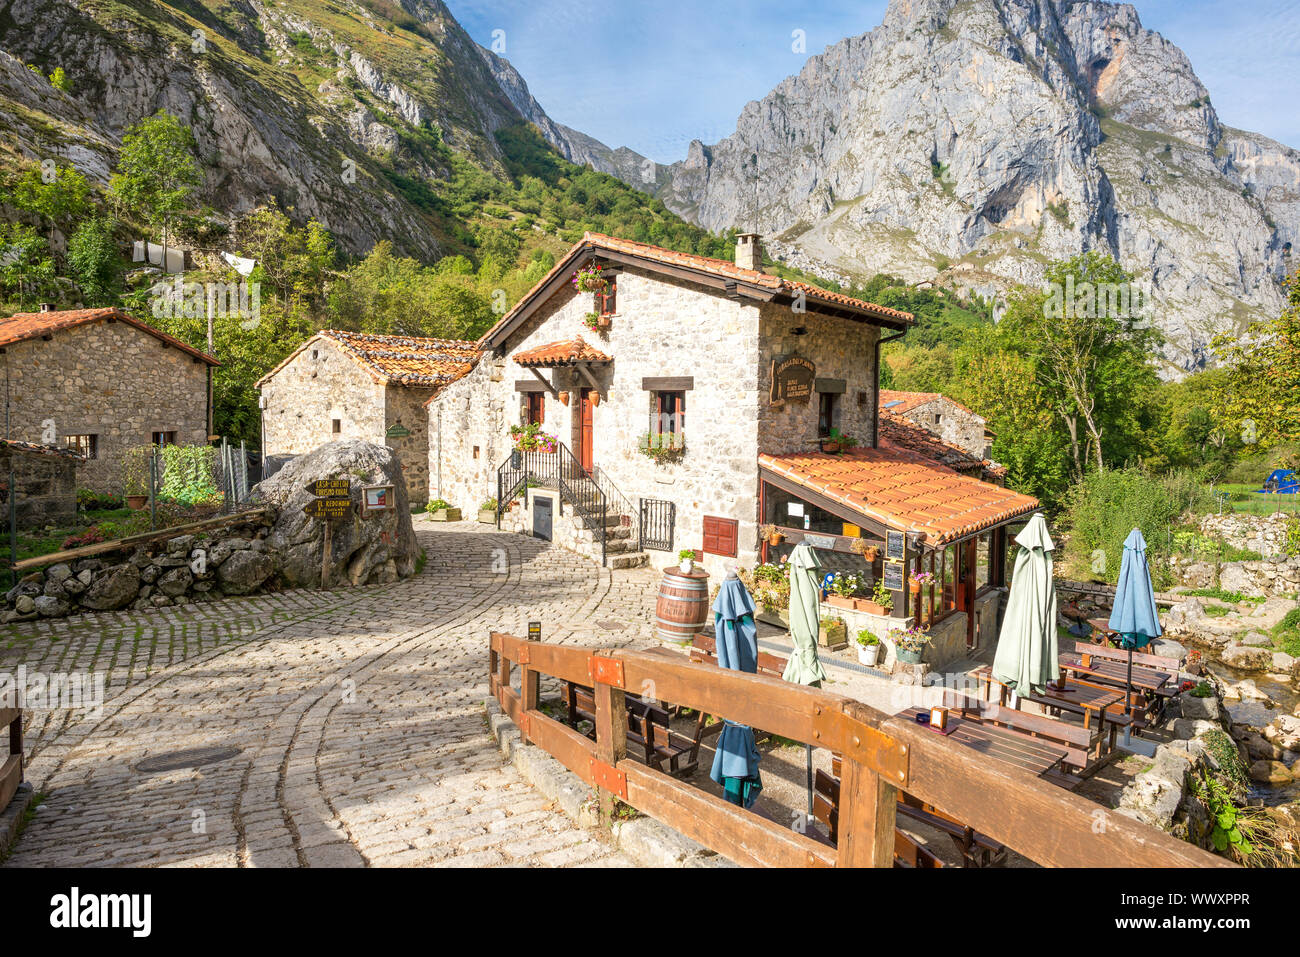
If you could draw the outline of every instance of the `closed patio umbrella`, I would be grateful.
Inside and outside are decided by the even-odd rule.
[[[754,601],[734,571],[728,571],[713,606],[717,656],[720,667],[752,674],[757,672],[757,651]],[[726,800],[749,809],[763,787],[758,767],[760,759],[751,727],[725,720],[718,739],[710,777],[723,786]]]
[[[1121,646],[1129,650],[1125,700],[1126,714],[1131,714],[1132,660],[1134,648],[1143,648],[1152,640],[1162,635],[1146,554],[1146,542],[1140,530],[1135,527],[1125,540],[1121,567],[1114,604],[1109,622],[1110,629],[1119,634]]]
[[[821,564],[814,551],[804,543],[793,548],[789,561],[790,569],[790,632],[793,648],[782,677],[789,682],[816,687],[827,678],[816,651],[820,625],[820,599],[821,591],[819,571]],[[812,813],[813,779],[812,774],[812,747],[808,744],[806,754],[808,813]]]
[[[1056,593],[1053,580],[1053,544],[1043,514],[1036,512],[1015,540],[1021,549],[1016,558],[1012,582],[993,664],[993,679],[1019,693],[1044,693],[1047,683],[1059,680]]]

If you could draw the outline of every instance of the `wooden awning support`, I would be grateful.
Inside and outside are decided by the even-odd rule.
[[[574,366],[591,387],[591,388],[601,395],[602,399],[607,398],[605,392],[594,377],[586,363],[579,363]]]
[[[552,396],[558,399],[558,392],[544,376],[534,368],[529,367],[529,370],[539,381]]]

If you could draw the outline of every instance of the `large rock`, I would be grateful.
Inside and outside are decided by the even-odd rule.
[[[275,563],[270,556],[262,552],[240,551],[232,554],[220,565],[216,572],[216,577],[224,594],[246,594],[255,590],[267,580],[275,569]]]
[[[1218,721],[1220,717],[1220,707],[1217,698],[1213,696],[1197,697],[1187,692],[1178,697],[1181,715],[1184,718],[1205,721]]]
[[[1153,826],[1168,830],[1182,801],[1186,776],[1194,758],[1187,753],[1168,746],[1157,747],[1152,767],[1135,777],[1121,793],[1118,807],[1123,812]]]
[[[1259,760],[1252,764],[1250,770],[1250,778],[1257,782],[1277,785],[1289,783],[1292,779],[1292,775],[1284,764],[1279,761],[1271,761]]]
[[[413,574],[419,551],[411,521],[407,492],[396,453],[391,449],[353,439],[326,444],[289,462],[280,471],[254,488],[254,499],[276,507],[279,515],[265,543],[280,556],[281,575],[290,586],[320,587],[324,523],[306,515],[303,510],[312,499],[307,486],[320,479],[349,479],[352,515],[332,523],[329,584],[376,582]],[[361,487],[367,485],[393,485],[395,494],[395,509],[360,517]],[[239,556],[234,554],[222,564],[219,574]]]
[[[178,567],[163,573],[157,580],[157,591],[171,597],[176,597],[184,594],[192,582],[193,578],[191,571],[188,567]]]
[[[96,573],[92,583],[80,599],[80,606],[96,610],[114,610],[124,607],[136,598],[140,585],[140,570],[133,565],[128,563],[111,567]]]
[[[1268,648],[1233,645],[1221,651],[1220,657],[1223,663],[1238,670],[1249,671],[1268,671],[1272,666],[1272,650]]]

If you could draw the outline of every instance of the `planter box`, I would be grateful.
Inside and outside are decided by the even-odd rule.
[[[842,621],[837,621],[829,626],[825,624],[819,626],[819,644],[831,650],[838,650],[848,646],[848,637],[847,625]]]
[[[756,620],[779,627],[784,628],[788,630],[790,622],[788,609],[775,609],[770,611],[760,608],[755,615]]]
[[[892,611],[868,599],[854,599],[856,610],[887,617],[891,615]]]
[[[430,514],[431,521],[442,522],[460,522],[462,519],[462,511],[458,508],[440,509]]]
[[[478,519],[479,523],[488,524],[496,524],[496,514],[495,510],[487,509],[481,509],[478,513]]]
[[[836,607],[839,607],[853,610],[857,608],[857,599],[844,597],[836,594],[828,594],[823,603]]]

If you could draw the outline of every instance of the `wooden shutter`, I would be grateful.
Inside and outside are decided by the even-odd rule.
[[[738,521],[719,517],[703,516],[703,552],[726,557],[736,557],[738,548]]]

